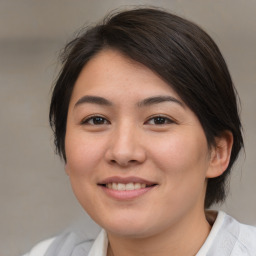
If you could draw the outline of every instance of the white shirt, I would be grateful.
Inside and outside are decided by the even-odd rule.
[[[238,222],[234,219],[223,212],[219,211],[217,217],[212,227],[211,231],[203,245],[199,251],[195,256],[256,256],[256,227],[245,225]],[[101,230],[101,231],[95,240],[92,244],[91,248],[87,249],[89,250],[88,256],[106,256],[107,254],[108,240],[107,235],[105,230]],[[35,247],[34,247],[30,253],[23,256],[62,256],[64,253],[58,253],[61,247],[58,242],[58,251],[48,254],[46,252],[51,246],[54,247],[54,243],[56,238],[53,238],[40,243]],[[86,256],[86,254],[83,254],[83,249],[74,250],[75,246],[73,247],[70,253],[64,255],[77,256]],[[68,243],[70,248],[70,242],[65,244],[65,241],[63,241],[63,248],[67,248]],[[79,246],[83,243],[80,241]]]

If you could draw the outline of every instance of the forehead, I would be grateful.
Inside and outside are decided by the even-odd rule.
[[[72,100],[87,94],[93,94],[111,97],[120,94],[120,97],[125,93],[127,97],[132,95],[139,98],[150,97],[157,94],[166,95],[166,94],[174,96],[180,100],[180,98],[170,85],[165,82],[161,77],[145,66],[125,56],[117,51],[108,49],[102,51],[93,57],[83,68],[75,84],[72,95]]]

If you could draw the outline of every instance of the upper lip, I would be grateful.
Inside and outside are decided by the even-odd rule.
[[[139,183],[149,185],[154,185],[158,183],[154,182],[138,177],[132,176],[128,177],[112,176],[113,177],[109,177],[105,179],[104,179],[97,184],[102,185],[110,183],[121,183],[125,184],[132,183]]]

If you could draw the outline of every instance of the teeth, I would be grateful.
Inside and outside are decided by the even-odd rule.
[[[122,191],[129,190],[134,190],[141,189],[146,187],[146,184],[136,183],[129,183],[125,184],[121,183],[110,183],[106,184],[106,187],[110,189]]]
[[[132,183],[128,183],[128,185],[127,183],[125,187],[126,189],[127,190],[134,190],[135,189],[135,185]]]
[[[121,191],[126,190],[126,185],[121,183],[118,183],[117,186],[117,190]]]
[[[145,188],[146,186],[146,184],[135,183],[134,185],[135,189]]]
[[[117,190],[117,184],[116,183],[112,183],[112,189]]]

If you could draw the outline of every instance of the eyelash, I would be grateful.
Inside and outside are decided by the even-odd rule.
[[[110,124],[110,122],[105,118],[104,117],[95,115],[82,120],[81,123],[83,125],[94,125],[98,126],[99,125],[103,125]],[[144,124],[155,125],[163,125],[175,123],[176,122],[169,118],[164,116],[158,115],[159,116],[154,116],[149,118]],[[154,121],[154,123],[149,123],[152,121]],[[94,123],[89,123],[92,122]]]
[[[175,123],[175,121],[173,121],[173,120],[169,118],[164,116],[158,115],[159,116],[154,116],[148,119],[145,123],[146,124],[153,125],[163,125]],[[155,123],[151,124],[149,122],[153,120]],[[156,124],[156,122],[161,122],[157,124]]]
[[[105,118],[101,116],[90,116],[92,117],[88,117],[82,120],[81,123],[83,125],[101,125],[110,124],[110,122]],[[94,123],[94,121],[95,121],[98,123]],[[91,120],[93,123],[90,123]]]

